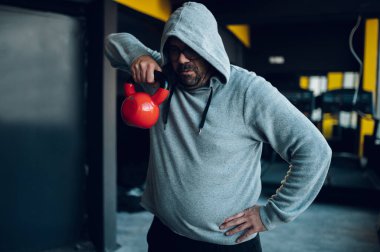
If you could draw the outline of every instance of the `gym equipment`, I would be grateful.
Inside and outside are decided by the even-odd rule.
[[[126,97],[122,104],[121,109],[121,114],[124,121],[127,125],[146,129],[150,128],[155,125],[159,117],[160,110],[159,105],[166,100],[170,93],[169,86],[167,79],[163,73],[154,70],[154,77],[155,81],[161,85],[157,90],[152,96],[146,93],[142,92],[135,92],[134,82],[132,79],[128,81],[124,84],[124,89]]]
[[[355,89],[337,89],[339,90],[334,90],[326,92],[316,98],[317,104],[321,108],[324,113],[336,113],[342,111],[360,111],[366,114],[373,114],[372,94],[371,92],[361,91],[357,94],[357,99],[355,105],[353,102],[355,94]]]

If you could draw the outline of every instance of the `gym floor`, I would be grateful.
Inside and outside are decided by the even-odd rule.
[[[314,203],[300,216],[292,222],[278,227],[271,231],[261,233],[261,241],[264,252],[343,252],[380,252],[380,244],[379,230],[380,222],[380,185],[378,177],[370,171],[362,169],[353,159],[338,157],[333,158],[326,183]],[[146,235],[153,217],[151,213],[144,211],[132,212],[120,211],[117,215],[117,241],[120,246],[116,252],[147,252]],[[263,161],[262,179],[263,183],[263,193],[258,204],[265,204],[266,199],[274,192],[287,171],[287,164],[276,158],[271,163]],[[87,252],[96,252],[91,242],[84,242],[79,244],[58,249],[43,251],[47,252],[72,252],[76,251]],[[132,204],[137,205],[137,201]]]
[[[359,169],[353,161],[346,158],[334,157],[326,184],[317,199],[306,212],[290,223],[280,226],[269,232],[262,232],[261,241],[264,252],[311,252],[315,251],[332,252],[363,252],[380,252],[380,242],[377,232],[380,223],[379,192],[377,178],[367,171]],[[152,214],[144,211],[135,213],[118,212],[118,230],[117,241],[121,246],[116,252],[147,252],[146,234],[152,219]],[[287,170],[287,164],[279,160],[263,164],[263,194],[259,203],[264,204],[268,196],[274,192]]]
[[[345,206],[321,203],[314,203],[307,211],[294,221],[288,224],[279,227],[269,232],[261,233],[261,241],[264,252],[312,252],[316,251],[321,252],[360,252],[376,252],[380,251],[380,247],[376,232],[376,226],[379,212],[372,209],[357,207],[349,207]],[[118,230],[117,241],[122,247],[116,252],[147,252],[146,234],[148,230],[153,216],[149,212],[127,213],[118,213]]]

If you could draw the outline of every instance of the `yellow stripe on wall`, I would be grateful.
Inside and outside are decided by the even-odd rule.
[[[329,72],[327,78],[327,90],[332,90],[339,89],[343,88],[343,73],[341,72]]]
[[[299,85],[301,89],[303,89],[308,90],[309,86],[309,78],[306,76],[300,76],[299,81]]]
[[[364,58],[363,81],[363,90],[365,91],[374,92],[373,95],[376,95],[374,91],[376,90],[377,72],[378,57],[379,35],[379,19],[367,19],[365,26],[365,37]]]
[[[333,135],[333,126],[338,124],[338,121],[337,116],[334,116],[330,114],[326,113],[325,115],[324,113],[322,124],[322,133],[326,139],[331,139]]]
[[[364,59],[363,72],[363,90],[365,91],[372,92],[374,101],[376,100],[377,76],[378,62],[379,52],[379,19],[375,18],[371,19],[367,19],[365,25]],[[374,134],[374,122],[375,121],[361,118],[360,121],[360,135],[359,156],[362,157],[363,155],[363,151],[364,139],[366,135],[370,135],[370,136]]]
[[[364,139],[366,135],[372,136],[374,132],[374,128],[375,124],[373,120],[371,119],[365,119],[361,118],[360,121],[361,126],[360,131],[360,139],[359,152],[359,156],[361,157],[363,156],[364,144]]]
[[[250,37],[250,26],[246,24],[241,24],[237,25],[227,25],[227,29],[231,31],[245,46],[249,48],[251,44]]]
[[[170,0],[151,0],[147,1],[137,0],[116,0],[114,1],[118,3],[124,5],[137,11],[145,14],[165,22],[168,20],[171,13],[171,9]]]

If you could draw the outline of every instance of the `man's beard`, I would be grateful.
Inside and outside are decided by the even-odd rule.
[[[190,63],[186,63],[188,64],[181,64],[177,66],[176,72],[181,83],[185,88],[189,89],[193,89],[198,87],[203,83],[200,83],[202,79],[202,75],[198,67]],[[182,74],[182,72],[186,71],[190,71],[190,70],[194,72],[195,76],[194,75],[186,74]]]

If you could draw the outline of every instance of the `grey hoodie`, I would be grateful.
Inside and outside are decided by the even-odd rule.
[[[230,64],[213,16],[203,5],[196,3],[186,3],[174,12],[165,26],[161,42],[161,54],[146,47],[132,35],[124,33],[112,34],[106,39],[106,54],[113,66],[128,71],[132,61],[142,55],[149,55],[162,65],[168,64],[164,51],[164,46],[169,36],[175,36],[197,52],[218,71],[219,75],[212,77],[208,86],[191,91],[187,91],[178,87],[174,89],[169,111],[164,109],[157,124],[150,131],[150,159],[145,191],[140,204],[155,215],[174,232],[192,239],[218,244],[233,245],[236,239],[241,233],[231,236],[225,236],[219,226],[227,218],[257,204],[261,191],[261,157],[263,142],[270,144],[280,156],[290,164],[290,168],[280,187],[276,192],[260,210],[260,216],[265,227],[270,230],[282,223],[291,221],[304,211],[314,200],[323,185],[331,159],[331,150],[323,137],[314,125],[268,82],[254,73]],[[210,102],[202,133],[199,135],[199,124],[208,102]],[[163,115],[168,115],[165,129]]]

